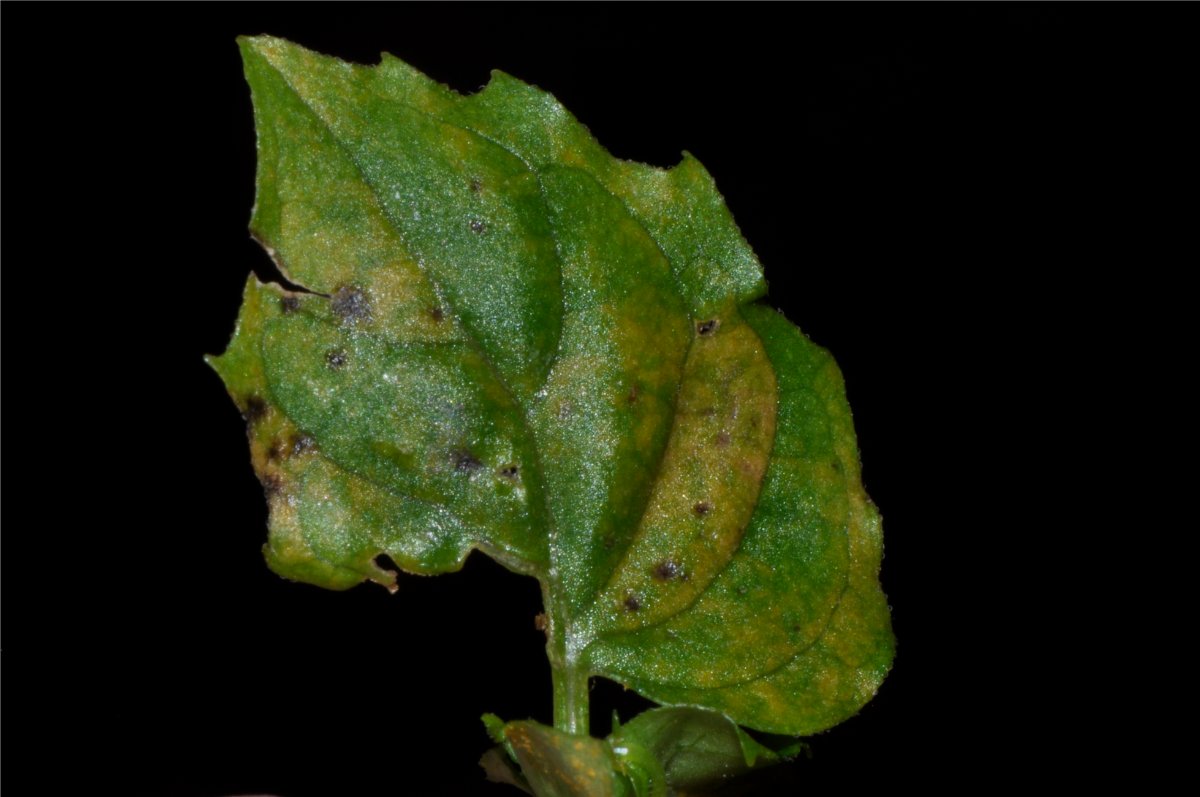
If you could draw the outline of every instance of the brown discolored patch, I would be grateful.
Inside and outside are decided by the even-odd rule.
[[[730,435],[726,432],[722,431],[716,435],[715,440],[716,445],[723,448],[728,446],[731,441]]]
[[[267,459],[272,462],[278,460],[282,455],[283,448],[279,439],[275,437],[272,441],[270,446],[267,451]]]
[[[347,363],[347,357],[345,351],[338,349],[326,351],[325,359],[327,366],[335,371],[340,369]]]
[[[315,446],[315,441],[310,435],[301,435],[293,436],[290,440],[290,451],[293,456],[299,455]]]
[[[534,627],[540,631],[545,631],[548,627],[548,619],[546,613],[538,613],[534,618]]]
[[[294,296],[289,295],[281,298],[280,303],[281,312],[286,315],[296,312],[300,307],[300,302],[298,298]]]
[[[441,323],[445,318],[445,314],[443,310],[440,306],[435,306],[429,310],[429,317],[436,323]]]
[[[697,333],[702,336],[707,336],[712,334],[719,328],[720,322],[716,319],[712,319],[701,322],[698,322],[696,326]]]
[[[281,493],[283,489],[283,482],[277,474],[273,473],[264,473],[261,479],[264,491],[268,499]]]
[[[681,573],[681,568],[675,561],[667,559],[656,565],[653,571],[654,578],[660,581],[667,581],[677,578]]]
[[[481,461],[468,451],[464,449],[456,449],[452,454],[455,470],[459,472],[474,472],[478,470],[482,467]]]
[[[487,229],[487,224],[483,221],[476,219],[470,221],[469,227],[472,231],[478,234],[483,234]]]
[[[516,480],[519,474],[519,469],[517,465],[507,465],[498,471],[499,475],[510,480]]]
[[[351,286],[342,286],[331,296],[331,308],[343,323],[352,324],[370,320],[371,314],[370,306],[367,295],[359,288]]]
[[[843,472],[843,465],[839,459],[836,459],[831,462],[831,466],[834,472],[840,474]]]
[[[268,410],[268,406],[264,400],[257,396],[252,395],[246,398],[245,403],[245,407],[242,414],[245,420],[249,423],[255,423],[263,418],[266,414]]]
[[[472,193],[479,194],[483,188],[481,180],[478,178],[472,178],[469,183],[469,187]]]
[[[637,403],[639,396],[639,386],[634,383],[626,397],[627,403],[631,405]]]
[[[709,501],[699,501],[693,507],[693,512],[698,517],[703,517],[710,513],[713,507]]]
[[[623,603],[625,609],[630,612],[637,612],[641,607],[641,603],[638,597],[632,593],[628,593]]]

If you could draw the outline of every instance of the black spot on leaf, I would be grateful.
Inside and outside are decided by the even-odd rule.
[[[696,516],[703,517],[710,513],[713,506],[707,501],[699,501],[693,507],[693,511]]]
[[[343,323],[351,324],[368,321],[371,315],[369,303],[366,295],[360,288],[345,286],[338,289],[331,297],[331,308]]]
[[[730,435],[726,432],[723,431],[718,433],[715,439],[715,442],[718,447],[727,447],[731,441]]]
[[[662,581],[669,581],[679,576],[681,571],[680,566],[672,560],[664,560],[654,567],[653,574],[656,579]]]
[[[641,607],[640,601],[636,595],[628,593],[623,603],[626,610],[630,612],[637,612]]]
[[[710,335],[718,329],[719,325],[719,320],[715,319],[711,319],[698,323],[696,328],[699,335],[704,336]]]
[[[301,454],[315,446],[315,442],[313,438],[307,435],[299,435],[293,437],[290,442],[290,451],[293,456]]]
[[[346,364],[347,360],[345,352],[338,349],[326,351],[325,359],[327,366],[335,371],[340,369]]]
[[[283,491],[283,485],[282,481],[278,475],[274,473],[267,473],[262,476],[261,481],[266,495],[269,500]]]
[[[477,219],[473,219],[470,223],[470,229],[477,234],[483,234],[487,229],[486,223]]]
[[[516,480],[518,476],[519,472],[518,466],[514,465],[507,465],[499,470],[499,475],[510,480]]]
[[[435,323],[439,323],[444,320],[445,316],[443,309],[440,306],[431,308],[429,312],[430,317]]]
[[[456,471],[469,473],[477,471],[482,465],[481,461],[468,451],[464,449],[458,449],[451,453],[454,465]]]
[[[469,187],[472,193],[479,194],[482,189],[482,183],[480,179],[476,178],[472,178],[469,183]]]
[[[297,297],[289,295],[290,296],[284,296],[280,301],[281,312],[286,315],[297,311],[300,306],[300,302]]]
[[[258,396],[249,396],[245,402],[245,408],[243,412],[244,419],[249,423],[254,423],[260,420],[266,415],[268,408],[267,404]]]

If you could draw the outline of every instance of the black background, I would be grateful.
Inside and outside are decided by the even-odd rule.
[[[813,756],[756,781],[757,794],[1023,782],[1034,763],[1054,763],[1053,777],[1069,777],[1061,741],[1080,730],[1071,607],[1040,593],[1044,557],[1072,516],[1072,499],[1044,501],[1067,464],[1071,439],[1046,440],[1038,430],[1077,409],[1067,390],[1085,333],[1073,320],[1097,303],[1100,264],[1155,236],[1129,206],[1152,202],[1177,169],[1195,67],[1180,20],[1157,8],[1132,21],[1121,7],[932,6],[660,7],[343,6],[5,7],[3,24],[4,331],[7,518],[4,540],[6,776],[32,774],[50,790],[72,785],[139,795],[506,793],[484,785],[475,762],[487,745],[479,713],[550,719],[549,672],[532,616],[541,608],[537,585],[474,555],[461,573],[432,579],[403,577],[397,596],[369,586],[338,594],[278,580],[261,562],[266,506],[248,461],[242,420],[201,357],[225,348],[248,270],[269,277],[272,267],[245,230],[253,200],[254,130],[234,36],[267,32],[346,59],[372,64],[385,49],[461,91],[477,90],[497,67],[555,93],[615,156],[670,166],[686,148],[707,166],[767,272],[771,301],[839,359],[855,414],[867,488],[885,516],[885,583],[900,645],[893,673],[862,715],[812,740]],[[626,716],[642,704],[602,681],[592,695],[598,734],[614,706]]]

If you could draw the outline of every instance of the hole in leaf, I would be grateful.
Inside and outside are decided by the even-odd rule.
[[[380,552],[374,559],[374,564],[384,570],[399,572],[400,568],[388,554]]]

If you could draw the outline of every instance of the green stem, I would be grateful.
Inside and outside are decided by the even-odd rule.
[[[569,733],[586,735],[590,734],[589,721],[589,705],[588,676],[585,671],[567,664],[559,666],[552,661],[554,724],[556,729]]]

